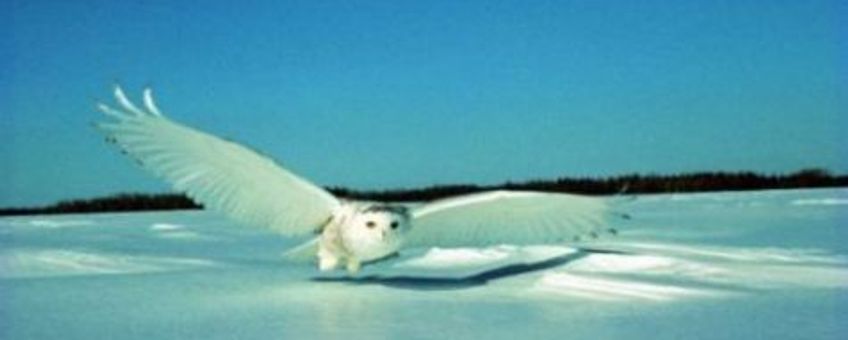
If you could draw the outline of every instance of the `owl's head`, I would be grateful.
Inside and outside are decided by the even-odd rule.
[[[368,261],[381,258],[396,252],[403,243],[404,235],[410,228],[410,215],[407,208],[400,206],[381,204],[368,204],[357,208],[345,221],[341,230],[341,235],[346,249],[362,261]]]
[[[410,217],[408,209],[404,206],[383,204],[374,204],[365,207],[356,214],[351,222],[353,228],[357,229],[357,232],[387,241],[397,237],[409,230],[410,224]]]

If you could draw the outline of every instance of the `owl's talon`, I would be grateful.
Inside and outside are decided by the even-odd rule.
[[[354,275],[358,273],[358,272],[361,268],[361,262],[356,259],[352,258],[348,260],[346,268],[348,272],[350,275]]]

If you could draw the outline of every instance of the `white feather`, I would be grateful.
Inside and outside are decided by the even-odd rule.
[[[157,116],[161,116],[163,115],[156,105],[152,95],[152,89],[146,88],[143,92],[143,98],[146,109],[151,113]]]
[[[505,243],[522,245],[572,241],[586,236],[593,237],[606,231],[605,217],[609,210],[604,200],[590,197],[566,194],[533,192],[507,191],[493,191],[468,195],[436,201],[416,208],[412,213],[412,228],[406,237],[405,246],[414,247],[439,246],[443,247],[466,246],[480,246]]]
[[[285,234],[298,234],[310,232],[320,227],[341,203],[329,193],[281,167],[272,160],[238,144],[224,140],[177,123],[163,116],[155,104],[149,89],[144,92],[144,101],[147,112],[141,110],[129,101],[120,88],[116,86],[115,97],[123,110],[117,110],[104,105],[98,106],[105,114],[118,119],[114,122],[98,124],[100,128],[131,156],[137,159],[144,167],[166,180],[193,199],[211,209],[219,211],[243,222],[272,229]]]
[[[126,96],[122,89],[118,86],[116,86],[114,91],[114,95],[119,104],[127,111],[132,113],[136,115],[145,115],[145,113],[136,107]]]

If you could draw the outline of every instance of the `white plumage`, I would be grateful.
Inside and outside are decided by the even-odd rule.
[[[579,240],[582,236],[597,237],[605,228],[604,218],[607,213],[608,208],[604,201],[596,198],[568,194],[554,193],[507,191],[492,191],[439,200],[425,205],[412,211],[414,227],[406,236],[406,243],[410,246],[442,246],[446,247],[479,246],[507,243],[512,244],[536,244]]]
[[[567,194],[508,191],[493,191],[440,200],[412,208],[397,205],[338,200],[330,193],[287,170],[272,160],[240,145],[182,125],[167,118],[155,104],[150,88],[143,91],[143,108],[134,105],[117,86],[114,92],[119,110],[100,103],[97,107],[114,120],[96,125],[107,135],[107,140],[114,142],[143,166],[207,208],[218,211],[247,224],[268,228],[286,235],[295,235],[320,232],[320,237],[290,251],[289,258],[317,257],[321,270],[332,270],[343,263],[350,272],[356,272],[363,262],[379,260],[395,253],[404,247],[459,246],[477,246],[505,243],[521,245],[573,241],[585,236],[596,237],[607,229],[605,219],[610,210],[602,199]]]

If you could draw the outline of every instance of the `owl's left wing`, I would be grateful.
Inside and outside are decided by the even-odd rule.
[[[144,90],[144,107],[140,108],[131,103],[120,87],[115,87],[115,97],[121,109],[116,109],[100,104],[100,110],[115,119],[95,125],[106,135],[108,140],[114,143],[146,169],[172,184],[177,190],[185,192],[193,200],[243,223],[267,228],[286,235],[308,234],[321,227],[331,216],[340,203],[332,194],[279,165],[272,159],[243,146],[176,122],[164,116],[156,106],[149,89]]]
[[[462,246],[481,246],[497,244],[513,244],[517,245],[538,244],[580,240],[586,237],[594,238],[605,232],[615,233],[614,229],[607,227],[606,218],[610,211],[604,199],[569,194],[515,191],[493,191],[440,200],[415,208],[412,213],[412,228],[406,236],[406,246],[414,247],[425,246],[457,247]]]

